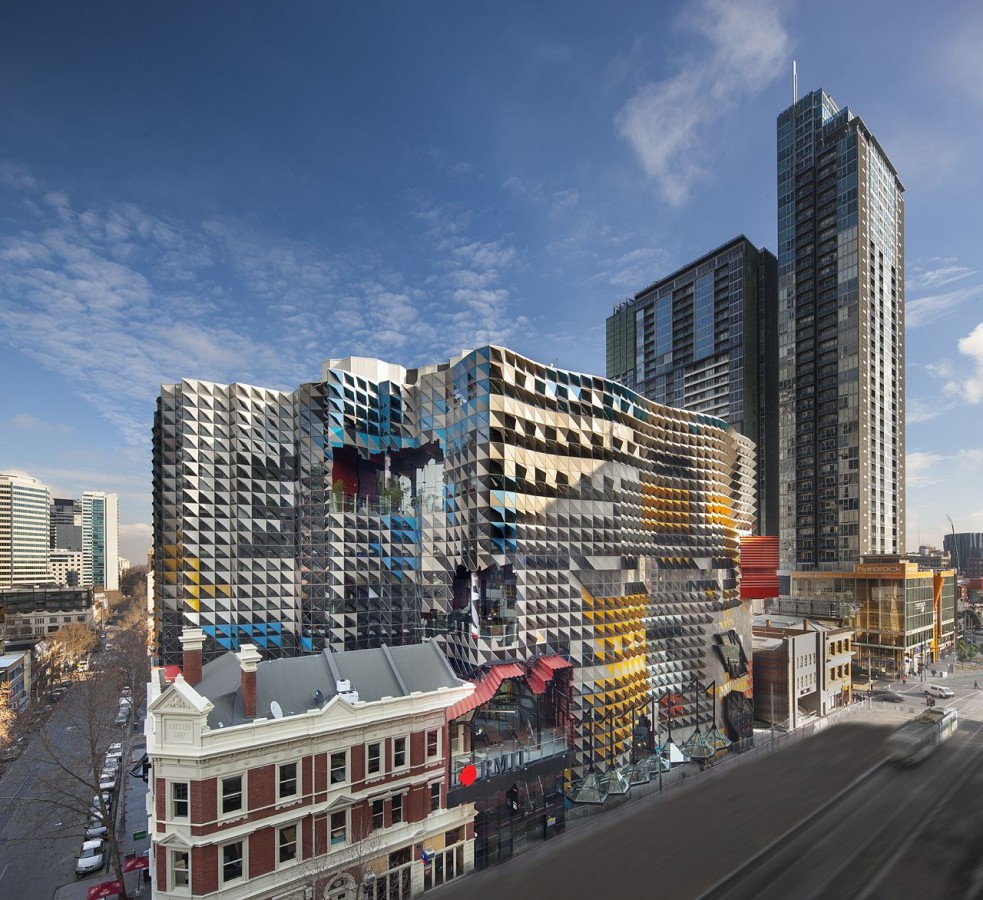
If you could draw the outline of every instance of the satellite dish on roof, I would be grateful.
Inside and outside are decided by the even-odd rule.
[[[270,702],[270,712],[274,719],[279,719],[283,717],[283,713],[282,709],[278,701],[274,700]]]

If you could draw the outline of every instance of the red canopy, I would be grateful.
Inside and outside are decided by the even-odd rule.
[[[521,678],[525,677],[525,671],[518,665],[514,663],[495,664],[477,683],[474,693],[467,698],[450,707],[446,714],[446,718],[448,722],[478,707],[492,699],[503,680],[510,678]]]
[[[149,868],[150,864],[149,856],[147,855],[141,854],[125,862],[122,867],[122,872],[129,872]]]
[[[118,880],[114,880],[101,883],[90,887],[87,892],[87,900],[101,900],[108,897],[120,894],[123,890],[123,884]]]

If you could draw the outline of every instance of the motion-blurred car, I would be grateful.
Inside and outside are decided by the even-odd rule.
[[[875,701],[899,703],[904,702],[904,697],[901,695],[891,691],[882,691],[884,692],[875,693],[872,698]]]

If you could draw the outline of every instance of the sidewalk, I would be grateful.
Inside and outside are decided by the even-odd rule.
[[[131,773],[144,754],[146,741],[142,733],[131,735],[130,756],[120,768],[123,778],[117,814],[117,835],[122,861],[142,853],[150,848],[151,843],[147,830],[146,798],[149,786],[138,777],[134,777]],[[54,900],[86,900],[88,891],[91,887],[116,878],[109,864],[98,874],[63,885],[54,892]],[[128,873],[124,873],[125,884],[129,897],[142,896],[151,897],[151,884],[144,881],[143,869]],[[141,831],[143,836],[135,838]]]

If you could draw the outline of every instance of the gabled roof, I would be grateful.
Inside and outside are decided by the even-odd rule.
[[[457,688],[466,683],[456,676],[440,649],[434,642],[415,645],[337,652],[326,650],[321,654],[263,661],[256,667],[257,717],[272,718],[272,703],[276,702],[283,716],[297,715],[322,706],[336,696],[338,680],[348,680],[360,701],[371,702],[387,697],[394,698],[435,691],[442,687]],[[235,653],[229,652],[203,666],[203,677],[196,689],[215,705],[208,719],[209,727],[238,725],[246,721],[241,695],[241,675],[239,661]]]

